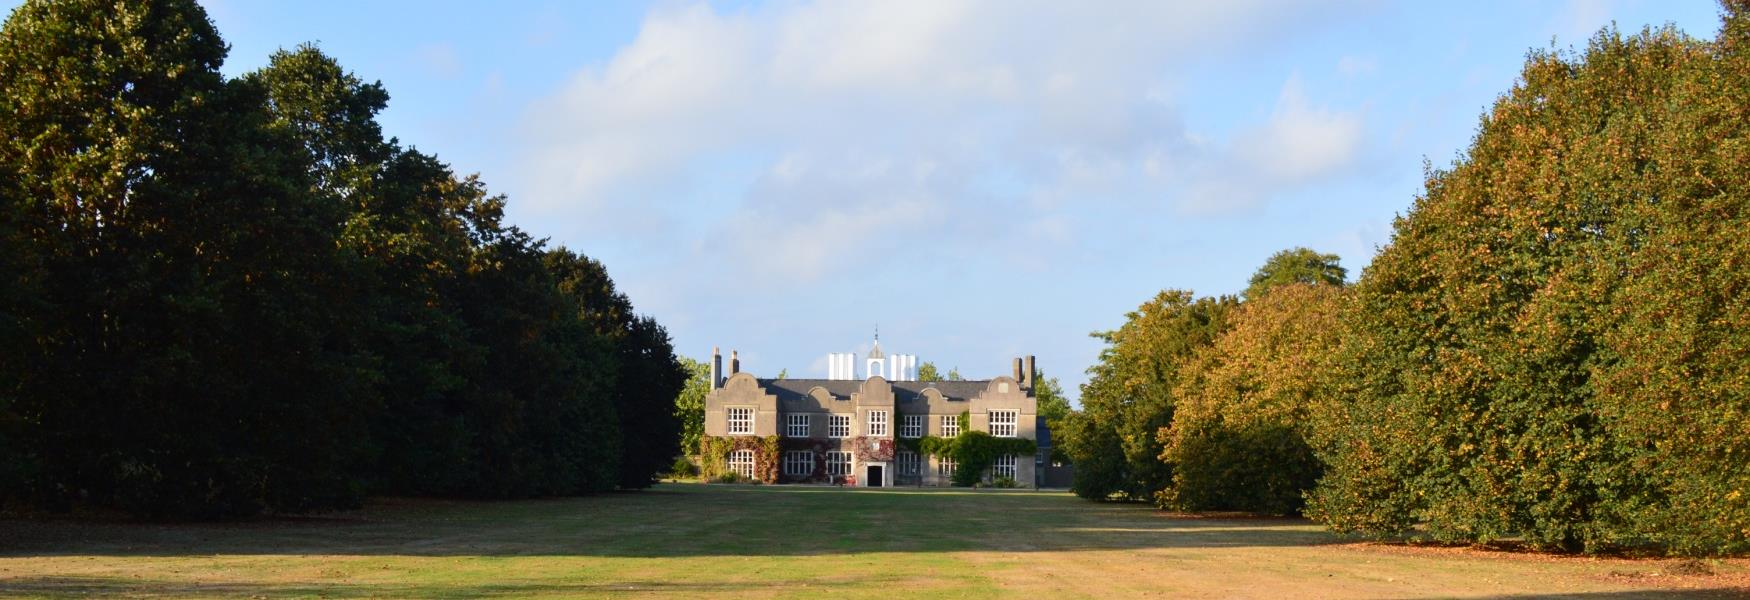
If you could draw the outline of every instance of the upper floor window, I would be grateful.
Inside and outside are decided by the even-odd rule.
[[[877,410],[873,410],[868,413],[868,435],[873,436],[883,436],[888,435],[888,415],[887,411]]]
[[[731,435],[750,435],[754,433],[753,419],[754,409],[750,407],[732,407],[727,409],[727,433]]]
[[[997,437],[1017,437],[1017,427],[1018,411],[1010,410],[999,411],[995,410],[989,412],[990,426],[990,435]]]
[[[791,414],[786,416],[786,436],[800,438],[810,436],[810,415],[806,414]]]
[[[834,438],[845,438],[850,436],[851,415],[834,414],[830,415],[828,436]]]
[[[954,415],[941,415],[940,422],[941,436],[950,438],[958,436],[960,431],[958,416]]]
[[[925,419],[925,415],[902,415],[902,422],[899,436],[909,438],[918,438],[923,436]]]

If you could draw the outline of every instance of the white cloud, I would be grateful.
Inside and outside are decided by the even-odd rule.
[[[1091,7],[1074,3],[922,0],[872,3],[827,0],[720,13],[706,5],[672,7],[649,14],[635,39],[606,62],[581,69],[558,91],[532,106],[527,117],[523,207],[545,223],[566,222],[581,236],[632,239],[651,256],[627,287],[645,303],[678,310],[695,290],[751,289],[773,279],[810,284],[870,272],[869,260],[968,269],[1040,265],[1034,257],[1071,246],[1090,236],[1074,213],[1102,203],[1137,204],[1139,210],[1195,212],[1260,206],[1283,189],[1341,170],[1359,145],[1360,117],[1315,105],[1294,82],[1284,87],[1268,119],[1230,132],[1197,132],[1177,104],[1183,70],[1303,25],[1308,9],[1271,2],[1184,3],[1130,2]]]
[[[1255,207],[1279,192],[1315,182],[1342,173],[1356,164],[1363,140],[1364,124],[1359,111],[1339,111],[1310,105],[1300,77],[1292,76],[1284,84],[1268,120],[1236,135],[1227,147],[1209,149],[1210,161],[1194,166],[1183,181],[1189,191],[1181,198],[1180,209],[1193,214],[1226,213]]]
[[[1329,173],[1352,162],[1361,142],[1362,125],[1359,113],[1333,111],[1326,108],[1309,106],[1299,78],[1295,76],[1285,84],[1270,120],[1261,128],[1241,138],[1238,145],[1241,153],[1252,165],[1276,179],[1291,182],[1300,182]]]

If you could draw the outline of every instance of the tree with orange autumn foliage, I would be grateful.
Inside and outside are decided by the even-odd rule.
[[[1347,293],[1340,285],[1291,283],[1252,296],[1235,311],[1227,331],[1197,354],[1178,387],[1176,411],[1171,425],[1158,431],[1164,449],[1159,458],[1173,466],[1172,484],[1155,494],[1158,505],[1178,510],[1238,510],[1278,514],[1299,513],[1304,492],[1312,487],[1322,469],[1306,441],[1310,426],[1309,415],[1314,403],[1324,401],[1328,367],[1325,360],[1337,343],[1340,312]]]
[[[1627,35],[1606,29],[1581,53],[1533,52],[1518,84],[1485,115],[1471,149],[1451,168],[1429,172],[1425,193],[1395,225],[1393,238],[1361,276],[1334,361],[1333,402],[1315,407],[1311,440],[1326,471],[1306,510],[1338,531],[1472,543],[1514,538],[1538,548],[1593,552],[1615,550],[1708,554],[1750,550],[1750,276],[1750,49],[1750,1],[1726,1],[1724,27],[1716,40],[1697,40],[1668,27]]]

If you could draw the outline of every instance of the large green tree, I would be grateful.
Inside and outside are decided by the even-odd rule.
[[[675,355],[667,332],[652,319],[635,315],[630,300],[616,290],[603,265],[597,261],[560,249],[549,253],[549,265],[562,274],[562,287],[578,298],[579,316],[613,343],[618,355],[620,371],[612,394],[622,431],[639,433],[623,438],[618,485],[628,488],[649,487],[658,475],[668,470],[681,449],[682,422],[675,414],[674,401],[686,384],[688,373]]]
[[[706,396],[711,392],[710,367],[708,363],[681,356],[679,362],[688,375],[685,385],[676,396],[674,403],[674,414],[681,424],[680,450],[682,454],[695,455],[699,452],[699,441],[703,433]]]
[[[1750,504],[1743,500],[1750,476],[1744,432],[1750,429],[1750,396],[1746,396],[1744,251],[1747,117],[1746,5],[1729,1],[1720,38],[1701,42],[1666,27],[1625,36],[1607,29],[1580,54],[1533,52],[1517,85],[1488,111],[1467,154],[1449,169],[1429,173],[1427,188],[1356,286],[1356,306],[1341,354],[1340,402],[1321,417],[1314,443],[1328,468],[1308,510],[1338,530],[1472,542],[1515,537],[1539,547],[1571,549],[1658,548],[1682,552],[1728,552],[1750,546]]]
[[[1046,376],[1042,369],[1035,375],[1037,379],[1033,390],[1036,401],[1037,416],[1044,420],[1048,429],[1055,434],[1066,427],[1065,421],[1074,411],[1068,399],[1064,396],[1062,388],[1057,378]],[[1070,461],[1069,457],[1054,437],[1051,460],[1056,461]]]
[[[1238,302],[1234,297],[1197,298],[1189,291],[1168,289],[1126,316],[1126,322],[1117,330],[1094,334],[1107,344],[1081,392],[1082,411],[1071,422],[1060,443],[1080,470],[1083,464],[1102,465],[1101,475],[1077,479],[1076,493],[1092,498],[1104,498],[1116,494],[1131,499],[1144,499],[1171,483],[1171,467],[1159,459],[1162,449],[1157,432],[1172,422],[1180,378],[1199,349],[1208,345],[1227,328],[1229,315]],[[1117,474],[1104,473],[1106,466],[1123,466]],[[1106,454],[1116,448],[1121,452],[1122,462]]]
[[[1068,416],[1072,409],[1068,400],[1064,395],[1062,388],[1057,378],[1047,376],[1042,369],[1035,375],[1036,381],[1033,391],[1036,399],[1037,407],[1037,416],[1044,418],[1049,423],[1057,422]]]
[[[148,513],[233,514],[269,507],[295,510],[356,502],[359,420],[351,407],[359,391],[344,334],[353,299],[348,270],[337,267],[336,239],[345,208],[307,193],[309,175],[290,150],[292,140],[268,127],[259,86],[225,80],[218,71],[226,49],[203,11],[191,2],[35,2],[18,7],[0,35],[0,171],[7,171],[14,211],[42,297],[28,321],[17,399],[39,473],[34,489],[51,505],[89,499]]]
[[[1156,495],[1162,507],[1184,510],[1237,510],[1282,514],[1300,511],[1303,493],[1313,487],[1321,468],[1307,441],[1316,404],[1328,401],[1329,360],[1339,338],[1345,289],[1321,284],[1288,284],[1246,301],[1234,312],[1230,329],[1198,353],[1179,385],[1173,422],[1159,433],[1164,448],[1161,459],[1173,466],[1173,483]]]
[[[361,81],[311,45],[273,54],[266,68],[229,81],[217,71],[226,49],[199,6],[190,1],[30,0],[0,28],[0,301],[0,500],[22,499],[55,509],[84,503],[153,515],[210,516],[353,506],[366,492],[493,497],[569,494],[645,486],[673,455],[680,430],[672,402],[685,376],[660,325],[635,314],[598,263],[546,245],[503,221],[505,199],[432,157],[384,139],[375,118],[388,101],[381,85]]]
[[[1272,288],[1292,284],[1307,284],[1344,285],[1347,277],[1347,270],[1341,266],[1339,257],[1334,254],[1322,254],[1303,246],[1276,252],[1251,277],[1242,297],[1248,300],[1255,299]]]

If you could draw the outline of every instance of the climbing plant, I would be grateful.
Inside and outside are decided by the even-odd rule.
[[[781,479],[787,482],[797,483],[802,482],[832,482],[832,477],[826,472],[827,451],[837,451],[839,447],[836,441],[832,442],[825,440],[809,438],[780,438],[780,452],[799,451],[810,451],[813,462],[811,472],[807,475],[793,475],[780,473]]]
[[[951,481],[954,486],[970,487],[977,484],[998,456],[1009,455],[1021,456],[1034,454],[1038,448],[1034,440],[1019,438],[997,438],[986,432],[971,430],[969,412],[963,411],[959,417],[960,433],[954,437],[927,436],[914,440],[910,448],[926,454],[955,461],[955,469]]]
[[[896,445],[894,439],[870,438],[866,436],[855,436],[851,440],[852,451],[857,461],[864,463],[873,462],[889,462],[894,460]]]
[[[779,475],[781,438],[777,436],[758,437],[754,436],[700,436],[700,472],[702,481],[712,481],[728,473],[727,461],[731,453],[738,450],[752,450],[754,454],[754,479],[764,483],[776,483]]]

